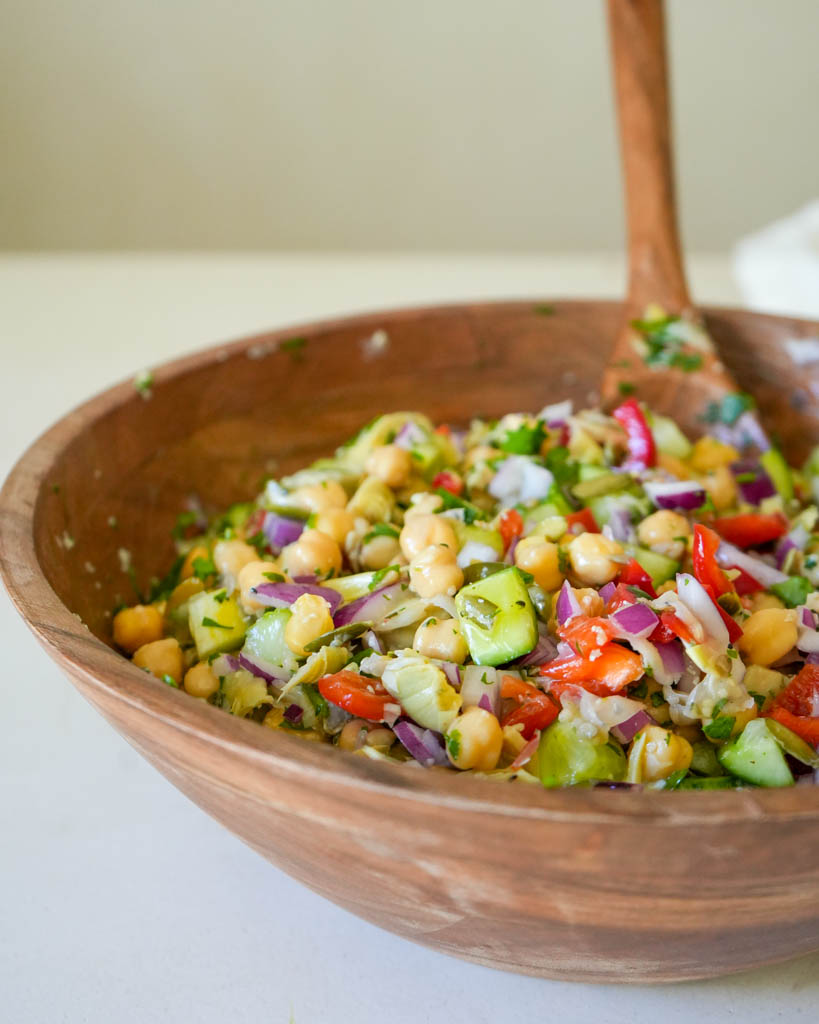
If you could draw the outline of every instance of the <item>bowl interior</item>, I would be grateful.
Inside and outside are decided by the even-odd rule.
[[[195,501],[211,513],[256,494],[264,478],[289,471],[327,454],[379,412],[418,408],[436,420],[464,424],[473,416],[496,417],[510,410],[534,410],[568,396],[580,407],[596,402],[598,381],[619,323],[620,306],[602,302],[517,302],[377,314],[272,334],[211,349],[157,369],[150,397],[142,397],[131,384],[122,384],[88,403],[51,432],[53,461],[43,467],[33,523],[38,561],[53,589],[99,638],[110,642],[110,609],[147,591],[151,577],[168,569],[173,556],[170,532],[177,516]],[[819,436],[811,377],[788,357],[784,341],[817,334],[815,324],[727,311],[713,311],[708,322],[723,355],[745,389],[756,396],[767,424],[801,457]],[[676,412],[686,427],[697,430],[682,408]]]

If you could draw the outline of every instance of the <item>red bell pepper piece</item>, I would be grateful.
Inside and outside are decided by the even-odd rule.
[[[522,724],[522,734],[524,738],[531,739],[536,731],[546,729],[557,717],[561,708],[555,699],[532,685],[512,677],[503,677],[501,685],[501,696],[505,699],[514,699],[518,705],[505,715],[502,721],[502,726]]]
[[[649,636],[649,640],[653,643],[668,643],[678,638],[685,643],[692,643],[694,638],[689,628],[673,611],[667,610],[660,613],[660,622]]]
[[[790,729],[813,747],[819,748],[819,681],[819,665],[809,664],[805,665],[789,684],[776,698],[768,714]]]
[[[718,518],[712,522],[713,529],[728,542],[740,548],[755,547],[779,538],[785,534],[788,528],[787,522],[782,515],[743,514],[734,516]]]
[[[626,468],[643,469],[656,465],[656,449],[653,436],[643,412],[635,398],[629,398],[613,411],[612,415],[623,427],[627,436],[627,444],[629,456],[626,464]]]
[[[524,528],[524,522],[519,512],[515,509],[507,509],[501,515],[499,521],[499,528],[505,549],[507,551],[513,541],[522,535]]]
[[[610,643],[593,651],[595,658],[572,655],[559,658],[543,666],[540,670],[542,675],[552,680],[554,684],[578,684],[588,691],[600,696],[607,696],[621,691],[624,687],[640,678],[644,672],[641,656],[617,643]],[[552,685],[551,692],[559,692],[559,688]]]
[[[442,488],[457,497],[462,494],[464,487],[464,483],[458,475],[448,471],[441,471],[434,477],[432,482],[433,488]]]
[[[652,598],[657,597],[651,578],[645,571],[636,559],[632,558],[629,562],[621,571],[617,578],[618,583],[636,587],[643,591]]]
[[[716,561],[716,552],[720,543],[720,538],[714,531],[700,524],[695,524],[693,533],[692,557],[694,576],[705,587],[710,586],[716,598],[733,590],[732,584]]]
[[[735,620],[721,607],[716,598],[712,587],[708,584],[703,584],[703,588],[708,594],[726,626],[729,636],[729,640],[732,644],[743,635],[743,630]]]
[[[567,522],[569,532],[574,534],[582,531],[574,529],[575,526],[581,526],[585,532],[600,533],[600,529],[590,508],[584,508],[580,510],[569,514],[565,517]]]

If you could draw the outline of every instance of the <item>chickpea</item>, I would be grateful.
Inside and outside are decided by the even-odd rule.
[[[727,466],[722,466],[709,473],[700,476],[699,480],[705,488],[717,510],[722,511],[729,508],[736,503],[737,495],[737,489],[734,477]]]
[[[389,749],[395,741],[395,735],[390,728],[383,727],[370,728],[366,738],[365,745],[383,750]]]
[[[515,565],[532,575],[538,585],[549,591],[557,590],[562,584],[564,578],[559,567],[559,551],[557,545],[538,537],[524,537],[517,544],[514,554]]]
[[[342,485],[336,481],[328,480],[321,483],[301,486],[292,493],[292,499],[300,506],[318,514],[331,508],[344,508],[347,503],[347,495]]]
[[[377,570],[404,560],[400,548],[398,539],[390,536],[380,535],[373,538],[362,545],[359,560],[363,569],[372,570]]]
[[[600,534],[587,532],[575,537],[568,546],[568,555],[573,572],[581,582],[595,586],[600,586],[614,579],[622,567],[614,558],[623,556],[623,549],[619,543]]]
[[[426,657],[463,664],[469,652],[467,645],[462,635],[458,620],[453,618],[443,619],[432,618],[424,621],[417,628],[412,645],[415,650]]]
[[[273,582],[264,574],[279,573],[278,563],[274,561],[256,560],[246,564],[239,572],[237,581],[240,597],[240,602],[244,610],[250,614],[261,611],[265,607],[264,603],[258,600],[252,590],[261,584]]]
[[[419,515],[414,516],[406,522],[400,534],[400,547],[406,558],[411,561],[429,546],[446,546],[454,558],[457,553],[458,547],[456,535],[454,529],[448,520],[433,514]]]
[[[597,591],[591,588],[572,588],[575,597],[579,603],[584,614],[591,616],[596,616],[604,614],[605,604]]]
[[[413,502],[406,511],[404,515],[404,519],[405,523],[418,516],[431,514],[441,510],[442,504],[442,500],[439,495],[429,493],[413,494]]]
[[[194,575],[194,569],[193,564],[197,559],[208,560],[210,556],[207,547],[200,545],[196,545],[189,550],[185,557],[180,572],[180,581],[184,581]]]
[[[185,691],[194,697],[206,699],[219,690],[219,680],[207,662],[199,662],[191,667],[185,674],[183,684]]]
[[[204,583],[199,579],[195,577],[188,577],[176,586],[167,599],[165,610],[165,614],[166,618],[170,616],[191,598],[191,597],[205,589]]]
[[[497,765],[503,745],[504,735],[498,719],[491,713],[479,707],[468,708],[449,725],[445,735],[448,758],[455,767],[464,770],[475,769],[481,771],[492,771]]]
[[[430,546],[423,550],[410,565],[410,585],[420,597],[431,597],[441,594],[453,595],[463,584],[464,579],[463,572],[457,564],[454,552],[446,546]]]
[[[338,543],[331,537],[321,531],[314,529],[306,529],[298,540],[284,548],[281,555],[281,564],[286,572],[292,577],[314,575],[321,577],[330,573],[339,574],[342,564],[342,557]]]
[[[784,603],[775,595],[759,591],[749,596],[750,608],[753,612],[768,608],[784,608]]]
[[[182,680],[184,666],[181,647],[176,639],[168,637],[163,639],[153,641],[143,645],[136,650],[132,659],[134,664],[161,679],[165,676],[171,677],[178,685]]]
[[[365,468],[367,473],[379,479],[392,489],[397,489],[405,485],[409,479],[412,471],[412,458],[409,451],[394,444],[389,444],[376,447],[371,452],[366,462]]]
[[[218,541],[215,545],[213,551],[213,560],[219,574],[222,578],[227,590],[231,593],[236,589],[239,572],[248,563],[258,560],[258,552],[250,545],[240,540],[231,539]]]
[[[768,667],[788,652],[796,643],[797,638],[796,611],[779,608],[765,608],[753,613],[744,623],[742,636],[737,642],[737,647],[751,664]]]
[[[370,728],[369,723],[361,719],[353,719],[345,724],[338,736],[337,745],[343,749],[349,751],[353,751],[359,749],[365,745]]]
[[[117,613],[113,620],[113,637],[115,644],[131,655],[139,648],[148,643],[161,639],[163,634],[162,615],[158,609],[151,605],[137,605],[132,607],[123,609]]]
[[[695,472],[705,473],[729,466],[740,458],[739,453],[735,447],[708,436],[704,436],[698,439],[695,443],[689,459],[691,466]]]
[[[329,603],[322,597],[311,594],[303,594],[292,604],[292,614],[286,625],[284,637],[286,644],[294,654],[304,658],[308,653],[304,646],[325,633],[332,631],[334,626]]]
[[[489,461],[503,456],[504,452],[494,447],[486,445],[478,445],[466,452],[464,460],[464,466],[467,470],[479,463]]]
[[[692,745],[683,737],[658,726],[647,726],[638,733],[629,752],[628,775],[629,781],[658,781],[666,778],[674,772],[687,770],[690,766],[693,756]]]
[[[331,508],[322,511],[316,515],[315,528],[333,538],[340,546],[344,544],[346,537],[354,527],[355,517],[345,508]]]
[[[678,561],[686,551],[686,538],[691,534],[691,528],[687,519],[678,513],[668,510],[659,510],[641,521],[637,528],[637,535],[641,544]]]

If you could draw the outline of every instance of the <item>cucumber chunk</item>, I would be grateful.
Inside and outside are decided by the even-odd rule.
[[[546,788],[556,788],[587,783],[594,781],[622,781],[626,778],[627,762],[623,748],[612,739],[600,744],[580,735],[572,724],[556,721],[542,733],[538,749],[538,766],[542,785]]]
[[[228,597],[224,589],[204,592],[195,595],[190,599],[188,607],[188,618],[189,628],[194,641],[199,659],[203,660],[215,654],[234,650],[241,646],[248,628],[240,607],[233,598]]]
[[[627,553],[632,556],[649,575],[652,580],[652,584],[656,587],[675,576],[680,568],[680,563],[666,556],[645,548],[634,545],[625,545]]]
[[[692,777],[685,778],[676,788],[678,791],[683,790],[715,790],[736,788],[739,784],[739,780],[728,775],[720,776]]]
[[[244,652],[248,655],[277,666],[294,669],[296,662],[295,657],[285,642],[284,636],[286,627],[292,613],[289,609],[275,609],[265,612],[247,631],[244,647]]]
[[[779,495],[786,501],[792,500],[794,496],[793,480],[791,472],[781,452],[774,448],[770,448],[760,455],[760,462],[770,478]]]
[[[771,727],[771,719],[758,718],[750,721],[739,736],[719,750],[717,756],[721,765],[736,777],[759,786],[772,787],[784,787],[794,785],[794,779],[782,749]]]
[[[536,614],[521,574],[514,566],[462,587],[455,600],[462,631],[474,663],[481,665],[500,665],[529,653],[537,643],[537,625]]]

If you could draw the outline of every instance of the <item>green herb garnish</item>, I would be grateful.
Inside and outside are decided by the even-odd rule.
[[[780,583],[774,584],[769,588],[770,592],[779,597],[788,608],[794,608],[805,603],[807,596],[813,591],[813,586],[806,578],[799,576],[793,576]]]
[[[385,536],[397,539],[399,536],[399,532],[396,527],[386,523],[378,523],[363,537],[363,543],[368,543],[375,538],[381,536]]]
[[[202,620],[202,625],[209,628],[216,628],[225,630],[229,630],[232,628],[231,626],[222,624],[211,618],[206,616]]]

